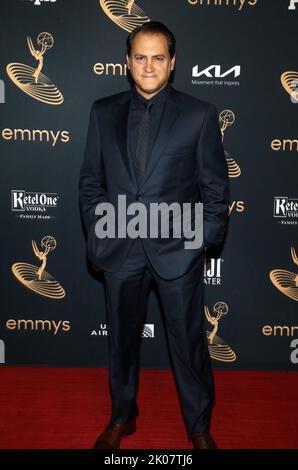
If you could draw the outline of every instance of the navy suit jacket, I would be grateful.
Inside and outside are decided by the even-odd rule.
[[[152,150],[141,185],[137,186],[127,143],[127,126],[131,95],[131,90],[98,100],[92,105],[84,159],[81,170],[79,188],[82,213],[87,231],[87,254],[91,262],[106,271],[118,271],[128,254],[133,240],[129,238],[99,239],[95,233],[95,225],[99,217],[95,213],[95,208],[99,202],[111,202],[118,212],[118,195],[125,195],[127,205],[138,200],[149,207],[150,203],[189,203],[202,202],[204,209],[204,244],[199,249],[185,249],[185,237],[177,238],[142,238],[143,246],[156,272],[164,279],[173,279],[182,275],[202,256],[206,245],[217,245],[223,237],[228,216],[229,188],[228,170],[223,148],[216,110],[213,105],[176,90],[171,87],[162,118],[159,132]]]

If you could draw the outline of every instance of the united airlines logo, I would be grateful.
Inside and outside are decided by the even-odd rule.
[[[155,325],[153,324],[143,324],[143,329],[141,333],[141,337],[144,338],[154,338],[155,336]],[[109,327],[107,323],[104,323],[100,325],[100,327],[96,330],[92,330],[91,335],[92,336],[108,336]]]
[[[141,336],[144,338],[153,338],[155,337],[154,326],[156,325],[152,324],[146,324],[143,326],[143,330]]]

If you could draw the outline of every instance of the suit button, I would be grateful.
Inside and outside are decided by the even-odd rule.
[[[143,198],[139,195],[137,195],[136,198],[137,201],[141,201],[142,199]]]

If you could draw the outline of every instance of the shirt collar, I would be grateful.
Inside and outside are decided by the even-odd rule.
[[[155,106],[163,106],[168,96],[171,87],[169,83],[167,83],[167,85],[160,91],[151,98],[148,100],[143,97],[137,90],[135,86],[132,89],[132,100],[134,105],[139,107],[140,105],[142,106],[146,105],[150,103],[153,103],[155,108],[157,107]]]

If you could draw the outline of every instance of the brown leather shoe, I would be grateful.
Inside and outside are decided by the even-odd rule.
[[[196,449],[217,449],[217,446],[210,433],[208,432],[194,432],[191,437],[191,440],[193,444],[193,448]]]
[[[92,449],[118,449],[120,445],[121,439],[126,437],[135,432],[136,428],[136,424],[135,420],[127,423],[115,424],[109,423],[106,428],[103,432],[97,439]]]

